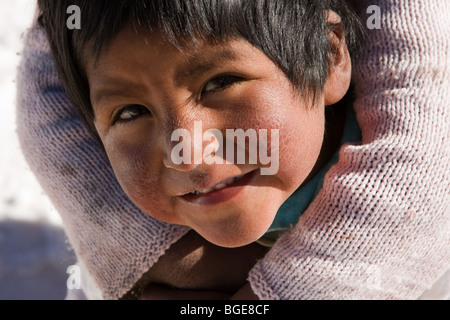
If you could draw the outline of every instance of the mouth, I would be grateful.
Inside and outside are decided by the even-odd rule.
[[[192,195],[196,196],[208,194],[217,190],[220,190],[227,187],[231,185],[238,180],[244,177],[246,175],[239,175],[241,176],[234,177],[226,180],[210,188],[202,190],[196,190],[188,194],[188,195]]]
[[[191,203],[200,204],[214,204],[226,201],[230,199],[236,195],[246,186],[251,182],[253,178],[256,175],[257,169],[246,174],[234,177],[221,182],[214,186],[210,188],[202,190],[195,190],[180,197],[183,199]]]

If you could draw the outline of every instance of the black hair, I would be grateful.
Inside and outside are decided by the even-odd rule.
[[[314,97],[322,91],[329,72],[332,49],[329,39],[330,28],[341,28],[345,33],[346,45],[352,50],[362,32],[360,21],[345,0],[113,0],[37,0],[40,13],[39,22],[46,30],[57,70],[69,99],[77,108],[91,131],[98,138],[94,125],[94,113],[90,102],[89,87],[83,65],[83,57],[96,57],[104,46],[121,30],[128,25],[135,28],[146,28],[150,31],[159,29],[166,38],[176,46],[182,46],[190,43],[195,44],[196,39],[210,40],[219,42],[231,38],[242,38],[261,50],[278,65],[290,80],[293,85],[301,91]],[[72,5],[79,6],[81,14],[81,29],[69,29],[66,24],[68,17],[67,8]],[[326,15],[327,10],[334,10],[343,20],[337,25],[329,25]]]

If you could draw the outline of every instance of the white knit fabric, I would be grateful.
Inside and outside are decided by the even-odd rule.
[[[367,19],[366,9],[371,4],[377,4],[382,12],[381,29],[370,31],[354,67],[356,94],[355,108],[363,136],[362,145],[346,145],[341,149],[339,162],[327,174],[322,191],[292,230],[284,235],[250,273],[249,280],[256,295],[265,299],[416,299],[450,268],[450,36],[450,0],[387,0],[383,1],[359,2],[361,16]],[[62,217],[67,235],[81,263],[87,270],[105,299],[117,299],[124,295],[170,246],[187,232],[187,228],[158,222],[137,209],[124,194],[115,178],[105,155],[89,134],[67,99],[58,81],[43,31],[35,26],[28,33],[19,72],[17,121],[19,138],[30,166]]]
[[[60,214],[69,240],[81,264],[84,265],[105,299],[117,299],[124,295],[134,284],[176,240],[186,233],[188,228],[164,224],[153,219],[136,208],[124,193],[115,178],[107,158],[100,147],[90,135],[72,106],[68,103],[67,98],[59,82],[43,30],[35,26],[28,33],[22,60],[18,74],[17,124],[19,137],[25,157],[38,180]]]
[[[450,37],[450,1],[428,1],[382,1],[378,3],[382,13],[381,30],[371,30],[354,68],[357,98],[355,108],[363,136],[362,145],[349,145],[341,149],[340,162],[328,172],[322,192],[301,218],[295,229],[278,241],[270,252],[251,272],[250,280],[254,290],[260,297],[270,299],[409,299],[416,298],[450,267]]]

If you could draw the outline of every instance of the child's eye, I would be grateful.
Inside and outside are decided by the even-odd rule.
[[[118,112],[117,113],[114,118],[113,124],[115,124],[119,122],[125,122],[133,120],[140,116],[145,114],[149,114],[150,112],[147,108],[141,105],[134,104],[132,105],[128,105],[124,107]]]
[[[238,76],[230,75],[221,75],[207,82],[202,91],[202,95],[207,94],[211,92],[220,90],[225,88],[237,82],[239,82],[243,80],[243,78]]]

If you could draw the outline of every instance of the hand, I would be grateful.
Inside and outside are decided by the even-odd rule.
[[[268,249],[257,244],[253,244],[243,247],[233,249],[218,247],[208,242],[204,239],[194,232],[189,232],[187,235],[174,244],[144,276],[141,280],[142,288],[146,288],[149,285],[161,284],[165,288],[157,288],[156,292],[163,294],[167,291],[182,290],[193,292],[199,291],[216,292],[225,292],[229,294],[229,298],[244,286],[250,270],[256,262],[256,261],[264,256]]]
[[[251,287],[250,283],[248,283],[243,287],[235,294],[231,297],[231,300],[259,300],[259,298],[253,291]]]
[[[142,293],[141,300],[226,300],[230,299],[230,294],[222,292],[217,291],[205,290],[192,290],[172,288],[164,285],[158,284],[149,284]]]
[[[229,293],[207,290],[191,290],[171,288],[167,286],[159,284],[149,284],[142,293],[141,300],[256,300],[260,299],[253,292],[249,283],[248,283],[235,294],[231,296]]]

